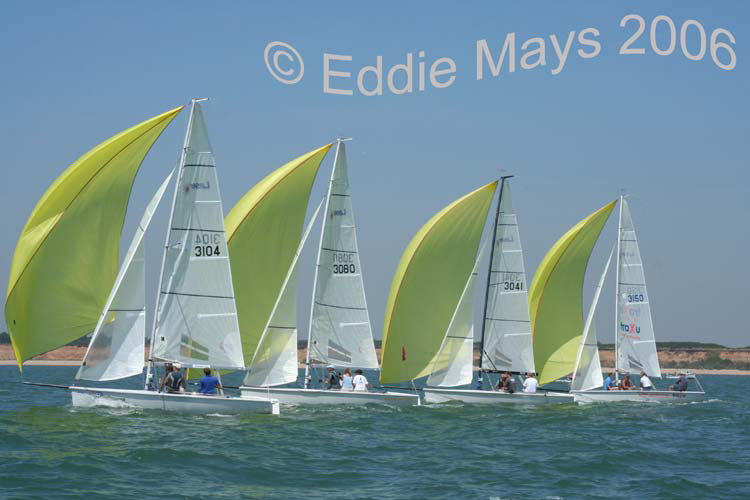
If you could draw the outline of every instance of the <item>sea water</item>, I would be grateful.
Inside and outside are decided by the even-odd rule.
[[[281,415],[200,416],[127,409],[73,409],[67,390],[22,385],[20,379],[62,384],[71,383],[76,367],[25,367],[22,378],[15,367],[0,365],[0,498],[180,499],[185,498],[233,499],[244,498],[367,499],[414,498],[418,499],[681,498],[750,498],[750,401],[747,377],[701,376],[708,400],[690,404],[605,404],[581,406],[512,407],[454,404],[401,408],[373,405],[363,406],[282,407]],[[137,380],[112,385],[137,388]],[[224,384],[240,382],[229,377]]]

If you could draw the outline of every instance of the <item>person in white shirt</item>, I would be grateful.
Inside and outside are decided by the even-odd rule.
[[[537,393],[538,380],[534,377],[534,373],[531,372],[527,374],[527,378],[524,380],[523,387],[523,393]]]
[[[362,369],[358,369],[355,371],[355,375],[352,381],[354,387],[354,391],[367,391],[370,386],[367,380],[362,373]]]
[[[649,378],[646,374],[645,371],[641,371],[640,385],[640,389],[642,390],[646,390],[648,391],[653,390],[653,385]]]

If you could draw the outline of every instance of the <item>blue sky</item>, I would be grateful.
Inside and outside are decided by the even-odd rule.
[[[4,230],[0,238],[0,271],[6,277],[16,240],[37,199],[63,169],[96,143],[137,122],[198,97],[212,98],[204,108],[218,164],[226,211],[258,180],[290,159],[343,135],[355,138],[347,147],[366,289],[376,336],[380,334],[386,297],[399,255],[418,228],[444,205],[504,172],[516,174],[513,185],[529,277],[550,245],[575,222],[627,189],[644,259],[658,340],[696,340],[748,346],[750,337],[743,309],[747,300],[749,230],[747,120],[748,114],[748,5],[744,2],[405,2],[358,3],[266,2],[8,2],[0,3],[0,58],[3,118],[0,122],[0,146],[4,154],[0,202]],[[351,79],[331,80],[342,88],[356,88],[356,72],[382,56],[385,73],[412,53],[414,63],[451,57],[456,67],[453,85],[396,95],[384,90],[383,95],[335,95],[323,93],[323,53],[352,56],[350,62],[336,62],[336,69],[354,73]],[[123,240],[126,246],[146,201],[176,161],[187,118],[186,113],[174,122],[152,150],[137,178]],[[280,40],[295,47],[304,59],[305,73],[297,85],[283,85],[270,75],[263,58],[267,43]],[[484,39],[496,58],[509,32],[516,34],[516,71],[476,78],[476,42]],[[710,34],[721,27],[735,36],[736,67],[729,71],[720,69],[710,56]],[[706,51],[701,61],[690,61],[682,52],[679,29],[688,18],[700,22],[706,33]],[[655,54],[650,41],[651,21],[660,14],[670,17],[676,26],[675,49],[668,57]],[[312,247],[300,262],[300,332],[305,336],[314,258]],[[520,68],[523,41],[536,37],[545,38],[546,65],[527,70]],[[588,298],[611,245],[617,220],[612,218],[598,246],[587,281]],[[599,336],[604,342],[613,336],[612,278],[608,280],[597,319]],[[636,30],[637,21],[618,26],[627,13],[644,17],[645,31],[631,46],[645,49],[644,55],[620,55],[619,48]],[[578,56],[578,34],[585,28],[597,28],[600,53],[591,59]],[[563,44],[571,31],[576,32],[563,70],[553,76],[557,61],[550,34]],[[667,21],[656,23],[655,44],[661,51],[670,46]],[[325,160],[312,198],[323,197],[333,155]],[[157,273],[161,233],[149,238],[148,254]],[[699,53],[698,30],[692,25],[686,35],[688,53]],[[162,212],[153,227],[164,227],[167,215]],[[721,65],[730,59],[720,50]]]

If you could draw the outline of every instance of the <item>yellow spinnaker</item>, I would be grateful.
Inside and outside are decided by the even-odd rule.
[[[430,219],[413,238],[402,255],[392,283],[386,307],[383,335],[381,383],[396,383],[415,379],[429,374],[431,362],[437,354],[474,264],[487,213],[498,182],[492,182],[466,195],[447,206]]]
[[[64,345],[93,331],[117,274],[121,233],[133,182],[143,160],[157,138],[183,107],[179,107],[125,130],[93,148],[65,170],[47,190],[37,204],[22,231],[12,261],[5,307],[5,317],[19,367],[32,357]]]
[[[530,315],[533,339],[534,359],[540,384],[545,384],[567,375],[573,371],[576,358],[583,331],[583,285],[586,270],[591,253],[598,238],[615,205],[615,200],[584,219],[563,235],[549,250],[538,267],[531,284],[529,296]]]
[[[300,241],[311,189],[320,164],[332,145],[328,144],[293,160],[270,174],[248,191],[237,203],[225,218],[225,223],[233,280],[235,299],[239,320],[245,364],[250,367],[261,337]]]

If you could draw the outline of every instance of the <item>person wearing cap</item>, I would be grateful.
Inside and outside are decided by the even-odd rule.
[[[367,391],[371,385],[368,382],[361,369],[357,369],[355,372],[355,375],[352,382],[354,387],[354,391]]]
[[[327,365],[327,373],[325,385],[325,389],[334,389],[335,387],[337,390],[340,386],[340,376],[334,369],[334,365]]]
[[[167,392],[172,393],[185,393],[185,379],[183,375],[180,371],[181,367],[180,363],[173,363],[171,372],[170,370],[162,381],[159,389],[160,393],[166,384]]]

